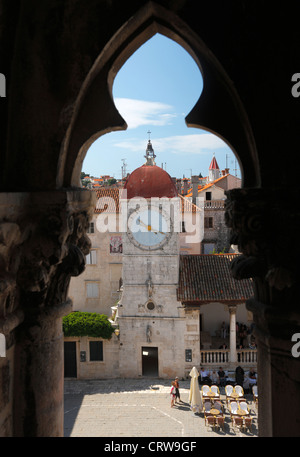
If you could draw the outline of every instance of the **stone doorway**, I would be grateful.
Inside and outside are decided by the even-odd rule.
[[[158,376],[158,348],[156,347],[142,347],[142,374],[143,376],[156,377]]]
[[[64,342],[64,377],[73,378],[77,378],[77,370],[76,349],[76,342]]]

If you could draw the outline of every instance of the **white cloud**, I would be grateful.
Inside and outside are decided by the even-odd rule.
[[[149,125],[161,126],[171,124],[172,117],[173,119],[177,115],[171,112],[175,109],[170,105],[159,102],[145,101],[126,98],[117,98],[114,100],[118,110],[127,123],[129,129],[133,129],[143,125],[151,126]]]
[[[161,138],[157,138],[151,141],[155,152],[161,153],[186,154],[203,154],[216,151],[227,146],[220,138],[215,135],[208,133],[201,134],[180,135]],[[145,140],[137,140],[131,139],[131,140],[115,143],[116,147],[124,148],[133,151],[143,151],[145,148]]]

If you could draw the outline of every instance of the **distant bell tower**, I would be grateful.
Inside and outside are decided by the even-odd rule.
[[[145,165],[152,165],[150,166],[156,165],[155,160],[156,154],[155,156],[154,151],[151,143],[150,136],[150,131],[146,132],[149,134],[149,139],[147,145],[146,151],[146,155],[144,157],[146,158],[146,162]]]
[[[220,170],[218,164],[216,160],[215,155],[213,155],[213,158],[210,165],[209,170],[209,182],[212,182],[219,178],[220,178]]]

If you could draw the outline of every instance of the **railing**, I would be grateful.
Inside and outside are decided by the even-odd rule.
[[[257,362],[257,350],[255,349],[240,349],[242,350],[237,350],[237,362],[241,363],[241,364],[245,363],[246,364],[252,364],[250,363],[256,364]]]
[[[220,364],[229,363],[229,350],[219,350],[215,349],[217,350],[201,350],[200,353],[200,357],[201,365],[207,365]]]
[[[201,350],[200,355],[200,361],[201,365],[222,365],[230,363],[230,350],[211,349],[209,350]],[[237,362],[243,365],[252,365],[250,364],[256,365],[257,361],[257,351],[254,349],[242,349],[237,351]]]
[[[225,204],[225,200],[206,200],[204,203],[204,209],[224,209]]]

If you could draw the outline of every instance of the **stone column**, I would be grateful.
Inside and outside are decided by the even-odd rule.
[[[255,326],[254,332],[258,348],[258,385],[259,405],[258,420],[259,436],[289,437],[300,436],[300,358],[292,350],[294,344],[293,335],[300,333],[300,292],[299,269],[300,248],[298,243],[300,222],[299,197],[299,189],[290,189],[289,198],[285,198],[284,189],[235,189],[227,192],[226,211],[225,215],[227,224],[231,230],[231,243],[238,245],[241,255],[232,263],[232,274],[236,279],[253,278],[255,289],[254,297],[246,302],[246,306],[253,314]]]
[[[85,255],[89,252],[90,244],[85,232],[94,209],[94,198],[93,193],[79,189],[72,191],[65,191],[0,194],[0,327],[5,328],[10,347],[9,352],[11,375],[14,382],[9,385],[6,397],[12,399],[11,405],[6,405],[5,417],[1,417],[0,436],[13,436],[52,437],[63,436],[63,347],[62,316],[72,311],[72,305],[67,296],[70,278],[81,273],[85,266]],[[11,322],[10,327],[5,326],[5,322]]]
[[[236,306],[232,305],[227,308],[229,308],[230,318],[230,363],[235,364],[237,360],[236,341]]]

